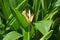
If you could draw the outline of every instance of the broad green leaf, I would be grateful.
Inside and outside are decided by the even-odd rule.
[[[48,32],[51,26],[52,22],[52,20],[43,20],[41,21],[40,21],[36,23],[35,24],[35,28],[38,30],[44,35]]]
[[[51,36],[53,32],[53,30],[50,30],[48,33],[43,36],[40,40],[48,40]]]
[[[5,40],[15,40],[23,36],[15,31],[13,31],[9,33],[2,39]]]
[[[15,17],[18,21],[24,28],[28,27],[28,24],[25,17],[18,11],[12,8],[11,9],[13,16],[15,16]]]

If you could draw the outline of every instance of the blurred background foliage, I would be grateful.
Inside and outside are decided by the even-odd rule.
[[[0,0],[0,40],[60,40],[60,0]],[[29,23],[31,24],[27,23],[30,21],[27,22],[26,17],[23,15],[22,14],[24,10],[30,11],[28,10],[32,11],[30,12],[34,14],[34,17],[32,22]]]

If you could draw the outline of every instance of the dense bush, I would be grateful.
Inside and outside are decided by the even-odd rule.
[[[60,9],[60,0],[0,0],[0,40],[60,40],[60,11],[59,13]]]

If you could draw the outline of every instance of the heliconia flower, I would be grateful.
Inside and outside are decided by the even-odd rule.
[[[35,14],[31,14],[30,10],[26,11],[28,10],[24,10],[23,13],[23,14],[25,17],[29,25],[31,25],[29,24],[33,21],[34,15]]]

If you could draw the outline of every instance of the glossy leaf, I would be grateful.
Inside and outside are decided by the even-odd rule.
[[[11,9],[13,16],[15,16],[15,17],[18,21],[24,28],[28,27],[28,24],[25,17],[18,11],[12,8]]]
[[[35,28],[38,30],[44,35],[48,32],[51,26],[52,22],[52,20],[43,20],[41,21],[40,21],[36,23],[35,24]]]
[[[15,40],[23,36],[15,31],[13,31],[9,33],[2,39],[5,40]]]

